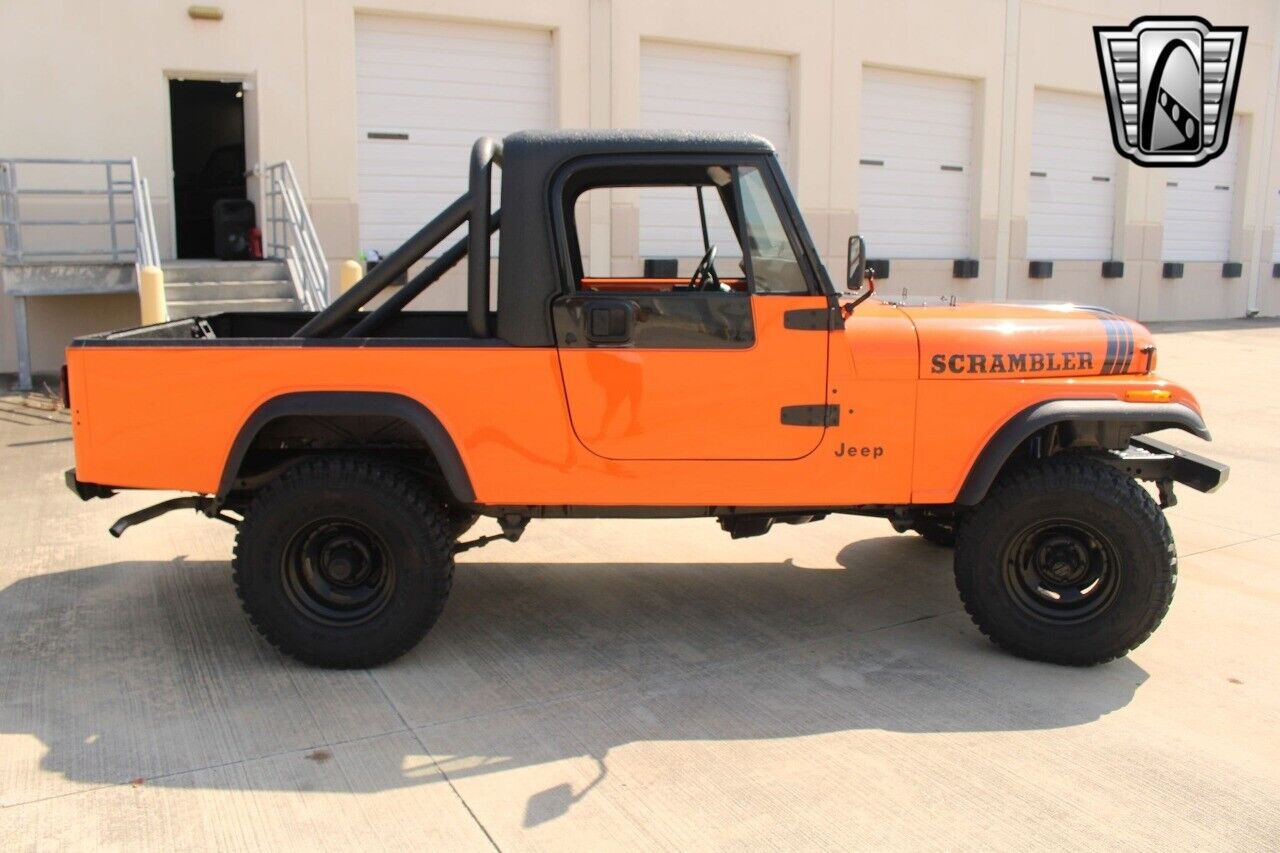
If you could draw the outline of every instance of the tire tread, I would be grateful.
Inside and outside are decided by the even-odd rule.
[[[964,519],[958,530],[955,564],[955,579],[963,606],[977,628],[1001,649],[1020,657],[1074,666],[1094,666],[1124,656],[1147,640],[1160,624],[1170,608],[1176,585],[1178,562],[1171,530],[1161,509],[1141,484],[1102,461],[1084,454],[1064,454],[1013,469],[996,482],[987,498]],[[1167,571],[1157,573],[1157,587],[1148,607],[1134,623],[1139,629],[1106,651],[1055,648],[1052,643],[1036,644],[1004,634],[986,610],[974,584],[979,567],[970,565],[979,535],[986,526],[1000,523],[1000,517],[1029,497],[1043,494],[1046,490],[1063,488],[1084,492],[1130,515],[1138,524],[1156,533],[1168,557]]]
[[[233,548],[232,575],[235,591],[251,624],[277,650],[304,663],[335,669],[351,669],[376,667],[404,655],[419,643],[441,615],[452,587],[455,566],[448,523],[440,506],[426,486],[404,469],[364,457],[341,456],[316,458],[292,467],[257,493],[244,513]],[[260,618],[248,599],[246,591],[247,572],[251,570],[244,543],[255,538],[258,526],[270,520],[262,508],[288,498],[291,491],[313,485],[319,479],[327,485],[340,488],[344,484],[373,485],[385,494],[392,496],[421,520],[422,530],[430,540],[436,553],[444,555],[444,562],[435,595],[431,596],[429,613],[393,644],[379,649],[354,652],[339,660],[316,653],[315,649],[294,645],[280,628]]]

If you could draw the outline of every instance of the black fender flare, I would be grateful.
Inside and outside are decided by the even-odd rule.
[[[312,391],[287,393],[273,398],[260,405],[243,424],[229,450],[220,480],[217,496],[219,501],[224,500],[231,490],[241,464],[253,440],[266,424],[280,417],[293,416],[383,415],[401,419],[416,429],[434,456],[455,499],[464,504],[475,503],[475,495],[468,473],[455,443],[439,419],[421,402],[400,394],[384,392]]]
[[[1205,440],[1211,440],[1211,436],[1201,416],[1188,406],[1180,403],[1154,403],[1138,404],[1112,400],[1086,399],[1056,399],[1035,404],[1013,416],[994,434],[977,458],[955,500],[957,505],[972,506],[981,501],[1012,454],[1023,442],[1037,432],[1056,423],[1079,421],[1095,421],[1133,424],[1138,435],[1168,428],[1180,428]]]

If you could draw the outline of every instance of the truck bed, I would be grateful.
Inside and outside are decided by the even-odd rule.
[[[288,340],[315,314],[311,312],[229,312],[173,321],[161,324],[96,334],[77,339],[73,346],[135,345],[162,344],[168,346],[183,344],[210,345],[230,341],[261,343],[273,340]],[[345,339],[350,341],[381,340],[414,341],[422,344],[436,338],[451,345],[464,345],[470,337],[465,311],[425,311],[421,312],[402,312],[390,318],[370,337]],[[335,344],[361,318],[357,315],[344,321],[325,342]]]

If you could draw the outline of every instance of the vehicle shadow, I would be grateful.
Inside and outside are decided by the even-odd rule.
[[[1055,729],[1089,722],[1128,704],[1147,673],[1128,659],[1084,671],[1018,661],[995,650],[970,625],[952,588],[949,552],[905,536],[862,540],[842,549],[836,569],[807,568],[793,563],[467,563],[460,566],[450,607],[426,641],[400,661],[375,671],[329,672],[290,663],[259,639],[241,614],[226,562],[122,562],[23,578],[0,591],[0,732],[10,744],[0,801],[11,805],[91,784],[127,783],[194,788],[267,787],[374,791],[470,777],[576,759],[596,764],[594,782],[553,785],[529,798],[524,822],[530,826],[560,815],[605,777],[610,750],[645,741],[771,740],[861,730],[919,733]],[[345,756],[363,750],[359,774],[343,771]],[[262,764],[261,774],[225,769],[243,760]]]

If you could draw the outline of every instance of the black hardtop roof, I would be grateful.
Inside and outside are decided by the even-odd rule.
[[[700,132],[672,130],[606,129],[579,129],[575,130],[521,131],[508,135],[503,141],[505,158],[533,157],[545,163],[553,161],[558,162],[577,156],[614,153],[659,153],[772,154],[775,150],[772,144],[762,137],[749,133]]]

